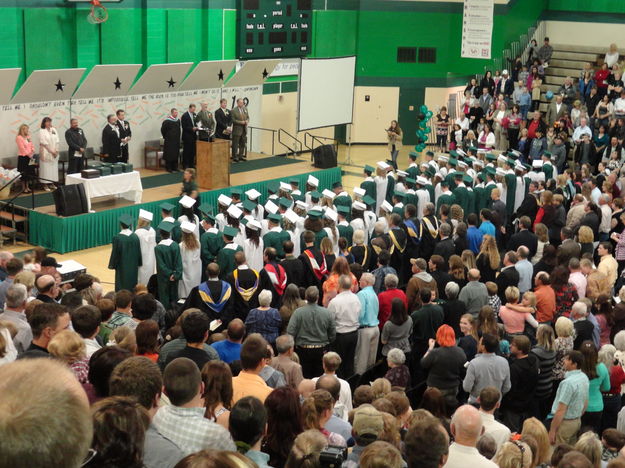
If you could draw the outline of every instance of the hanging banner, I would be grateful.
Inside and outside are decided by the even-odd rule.
[[[491,50],[494,9],[493,0],[464,0],[463,25],[461,52],[461,57],[466,58],[487,59],[491,59]]]

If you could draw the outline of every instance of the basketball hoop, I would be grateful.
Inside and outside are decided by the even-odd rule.
[[[100,0],[91,0],[90,2],[92,6],[90,11],[87,17],[88,22],[92,24],[99,24],[107,21],[108,17],[108,12],[106,8],[101,4]]]

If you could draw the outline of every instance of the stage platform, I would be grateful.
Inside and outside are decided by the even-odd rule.
[[[123,213],[130,213],[136,220],[140,208],[154,213],[156,221],[160,219],[159,205],[164,201],[174,202],[177,207],[182,181],[182,173],[168,173],[140,170],[144,190],[141,204],[135,204],[123,199],[112,197],[92,200],[92,209],[96,212],[63,218],[56,215],[53,199],[51,193],[40,193],[35,195],[35,210],[30,209],[32,205],[32,196],[19,197],[15,204],[29,209],[29,244],[42,246],[54,252],[62,254],[109,244],[112,238],[119,230],[118,217]],[[303,189],[308,174],[312,174],[320,180],[320,190],[331,187],[332,183],[341,179],[341,168],[318,170],[311,165],[309,154],[296,158],[254,156],[248,161],[235,164],[231,167],[231,187],[212,191],[201,191],[200,196],[201,203],[209,203],[216,208],[218,196],[222,193],[229,194],[232,188],[239,187],[245,191],[254,188],[261,193],[263,202],[267,196],[267,183],[273,180],[285,180],[285,178],[297,177]]]

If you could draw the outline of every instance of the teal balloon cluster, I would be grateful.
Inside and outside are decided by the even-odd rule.
[[[426,143],[428,140],[431,129],[428,125],[429,120],[433,117],[433,112],[429,110],[426,105],[421,105],[417,116],[418,128],[416,133],[417,137],[417,144],[414,149],[418,152],[422,152],[426,147]]]

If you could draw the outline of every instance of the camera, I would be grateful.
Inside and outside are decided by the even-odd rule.
[[[324,468],[336,468],[340,467],[347,457],[347,448],[340,446],[334,446],[330,445],[321,451],[319,458],[320,466]]]

